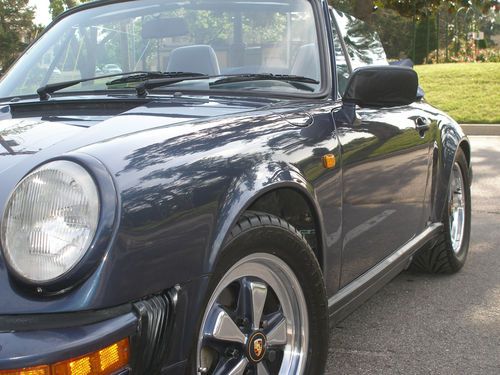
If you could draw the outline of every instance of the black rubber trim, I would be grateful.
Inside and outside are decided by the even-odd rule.
[[[5,315],[0,315],[0,332],[17,332],[56,329],[67,328],[98,323],[110,319],[126,314],[132,311],[132,304],[126,304],[106,309],[64,313],[39,314]]]
[[[148,299],[134,303],[134,311],[139,320],[137,334],[131,337],[132,354],[131,363],[134,375],[144,375],[159,374],[161,370],[170,346],[170,334],[174,320],[174,313],[177,300],[178,288],[176,287],[165,293],[154,296]]]
[[[371,269],[338,291],[330,298],[328,302],[330,313],[330,321],[335,324],[341,321],[392,279],[405,269],[411,256],[428,243],[435,241],[443,229],[443,223],[433,223],[422,232],[376,265]]]

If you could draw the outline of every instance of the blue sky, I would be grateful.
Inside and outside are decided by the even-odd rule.
[[[48,24],[51,20],[50,14],[49,11],[49,0],[30,0],[29,2],[30,6],[36,7],[35,12],[35,21],[37,24],[41,24],[44,26],[48,25]]]

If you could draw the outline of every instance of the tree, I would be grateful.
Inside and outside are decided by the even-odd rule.
[[[446,58],[448,58],[448,47],[453,40],[466,40],[467,31],[485,30],[487,35],[491,34],[493,28],[496,24],[495,20],[500,10],[497,0],[357,0],[330,0],[331,4],[336,8],[351,14],[369,23],[379,34],[389,57],[396,58],[407,56],[419,63],[423,62],[432,51],[442,48],[446,49]]]
[[[460,8],[464,8],[474,7],[484,13],[488,13],[490,9],[498,7],[498,0],[452,0],[454,1],[446,0],[377,0],[376,3],[381,6],[397,10],[401,15],[411,17],[415,15],[420,16],[426,16],[432,14],[436,14],[440,9],[445,8],[447,9],[449,13],[456,13]]]
[[[486,14],[493,8],[498,14],[499,8],[498,0],[356,0],[352,1],[344,0],[329,0],[333,5],[345,10],[349,7],[348,3],[352,3],[349,9],[354,16],[370,23],[372,14],[376,7],[395,10],[401,15],[405,17],[425,17],[431,15],[435,15],[438,11],[444,7],[452,14],[463,8],[473,7]]]
[[[34,16],[34,9],[28,6],[29,0],[0,0],[0,69],[4,70],[17,58],[18,54],[24,50],[29,42],[34,38],[40,29],[33,24]]]
[[[358,18],[370,24],[372,23],[372,15],[374,11],[375,7],[375,3],[371,0],[367,1],[368,0],[355,0],[354,3],[353,7],[354,15]]]
[[[53,19],[55,18],[66,10],[76,6],[82,3],[88,2],[90,0],[49,0],[50,2],[50,6],[49,4],[51,14]]]

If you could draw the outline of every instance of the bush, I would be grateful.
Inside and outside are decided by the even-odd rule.
[[[455,43],[453,43],[448,47],[448,61],[446,61],[446,49],[439,49],[439,63],[448,62],[456,63],[473,62],[500,62],[500,50],[493,48],[484,48],[476,49],[475,40],[464,41],[466,40],[463,40],[459,43],[460,47],[457,52]],[[437,50],[433,50],[428,56],[427,62],[434,64],[438,62],[437,55]]]
[[[487,48],[489,49],[480,49],[477,54],[476,57],[476,61],[483,62],[496,62],[496,63],[500,62],[500,50],[492,48]]]

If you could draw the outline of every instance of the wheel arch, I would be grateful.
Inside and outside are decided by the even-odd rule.
[[[449,188],[449,183],[454,162],[459,149],[463,152],[466,158],[468,166],[468,171],[469,179],[472,180],[471,151],[470,141],[459,126],[455,123],[446,122],[441,124],[438,138],[435,146],[434,163],[433,200],[433,207],[431,220],[435,222],[441,222],[444,211]]]
[[[272,183],[262,185],[257,188],[250,190],[245,189],[246,184],[244,179],[235,182],[236,190],[243,189],[243,196],[228,194],[219,211],[218,220],[215,226],[214,239],[206,267],[208,273],[216,266],[220,253],[224,247],[234,226],[246,211],[258,211],[274,215],[288,222],[302,233],[313,250],[323,272],[326,263],[324,251],[323,234],[323,224],[321,210],[315,197],[313,188],[297,170],[289,169],[274,174]],[[286,204],[287,199],[293,199],[290,204]],[[296,206],[292,208],[291,204],[295,204]]]
[[[465,154],[466,158],[469,168],[471,167],[471,150],[470,141],[469,143],[468,139],[462,139],[459,146]]]
[[[279,186],[266,192],[262,192],[254,198],[252,202],[245,211],[251,210],[271,214],[285,220],[294,227],[300,231],[314,252],[322,270],[324,266],[324,253],[322,241],[322,232],[319,215],[318,211],[315,206],[315,202],[306,194],[295,187]]]

